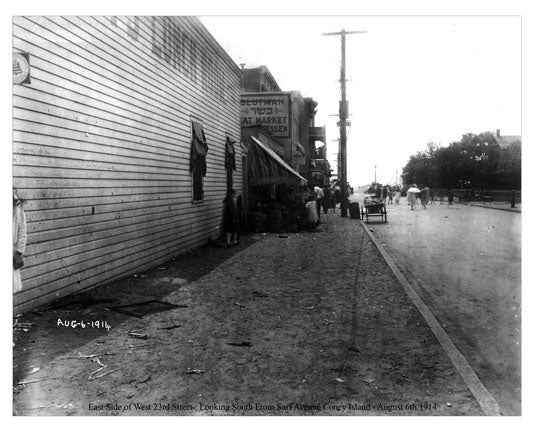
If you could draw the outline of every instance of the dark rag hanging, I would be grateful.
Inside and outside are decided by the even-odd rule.
[[[208,150],[208,148],[204,132],[201,123],[192,120],[192,127],[193,131],[192,135],[191,152],[190,171],[193,172],[201,171],[203,176],[205,176],[207,171],[206,162],[206,157]]]
[[[225,157],[225,167],[228,171],[228,169],[236,170],[235,151],[235,146],[234,148],[235,141],[231,140],[232,139],[228,137],[226,138]]]

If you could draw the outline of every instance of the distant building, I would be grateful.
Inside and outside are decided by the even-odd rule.
[[[246,93],[267,92],[280,92],[281,89],[267,67],[263,65],[255,68],[243,68],[242,92]]]
[[[517,143],[521,145],[522,139],[523,138],[519,135],[501,135],[500,131],[501,130],[497,128],[496,133],[492,133],[498,145],[502,148],[504,148]]]

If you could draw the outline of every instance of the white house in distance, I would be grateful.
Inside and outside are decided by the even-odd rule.
[[[28,240],[22,278],[23,290],[14,296],[15,312],[27,311],[59,297],[103,284],[152,267],[220,235],[223,199],[229,187],[242,188],[240,132],[240,84],[242,72],[196,17],[17,17],[13,18],[13,184],[23,199],[27,218]]]

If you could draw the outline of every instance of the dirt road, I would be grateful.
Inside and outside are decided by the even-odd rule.
[[[486,387],[493,395],[501,407],[503,414],[520,415],[521,405],[521,214],[458,204],[451,205],[441,204],[428,205],[425,211],[419,204],[412,212],[404,197],[399,206],[388,206],[388,224],[371,224],[376,236],[435,315]]]

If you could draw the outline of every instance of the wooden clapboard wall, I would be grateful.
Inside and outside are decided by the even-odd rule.
[[[23,291],[14,297],[15,311],[28,310],[62,296],[100,285],[154,266],[219,235],[223,200],[226,190],[226,174],[224,163],[226,134],[238,141],[240,134],[240,110],[239,106],[240,70],[195,17],[15,17],[13,21],[14,52],[29,52],[31,60],[31,84],[13,85],[13,182],[25,202],[28,233],[25,266],[22,270]],[[203,202],[192,202],[192,176],[189,171],[192,116],[202,122],[209,146]],[[237,170],[234,174],[234,187],[240,190],[242,178],[240,146],[235,146]]]

